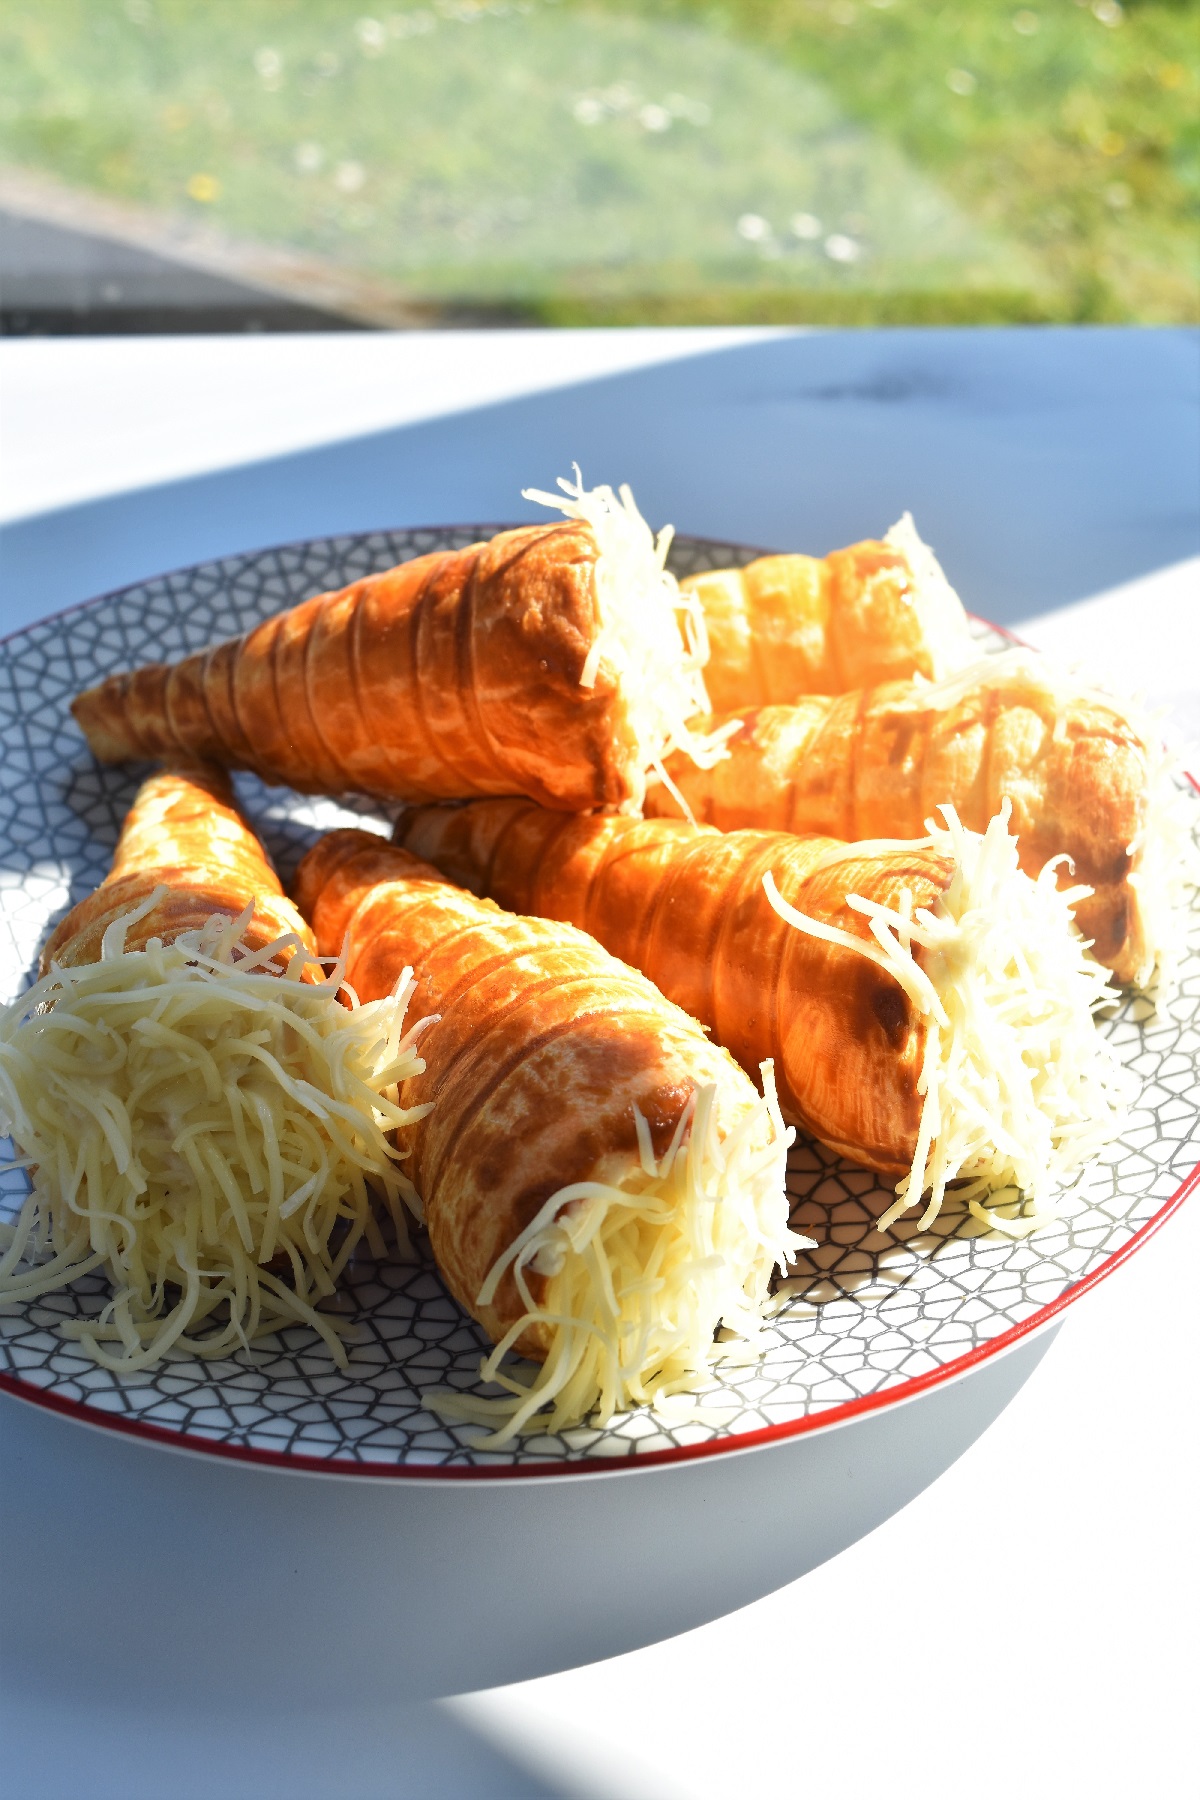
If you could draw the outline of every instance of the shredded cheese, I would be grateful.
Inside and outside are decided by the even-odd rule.
[[[1089,889],[1058,890],[1054,861],[1034,881],[1020,869],[1008,800],[983,835],[965,830],[951,807],[943,805],[944,827],[927,820],[928,838],[903,848],[927,846],[954,860],[954,877],[933,908],[889,907],[851,894],[845,903],[870,921],[871,941],[807,917],[783,899],[769,874],[763,880],[770,905],[795,928],[867,957],[896,978],[927,1025],[918,1091],[923,1100],[912,1166],[878,1225],[882,1231],[927,1195],[921,1230],[935,1220],[950,1183],[965,1183],[955,1195],[989,1225],[1016,1235],[1046,1222],[1053,1190],[1116,1136],[1124,1113],[1125,1078],[1110,1047],[1095,1029],[1093,1014],[1115,996],[1073,925],[1071,909]],[[1033,1199],[1034,1216],[1005,1223],[977,1204],[984,1195],[1012,1187]]]
[[[1163,718],[1149,711],[1139,698],[1118,696],[1073,669],[1066,669],[1029,647],[1021,646],[977,659],[934,684],[917,677],[911,696],[896,703],[896,710],[950,710],[981,689],[1022,685],[1043,699],[1061,731],[1068,707],[1085,703],[1107,708],[1133,734],[1145,757],[1144,809],[1141,827],[1126,849],[1131,859],[1129,885],[1132,890],[1131,937],[1136,964],[1131,985],[1164,997],[1171,988],[1186,939],[1194,887],[1200,882],[1200,864],[1191,827],[1194,818],[1179,753],[1166,739]]]
[[[625,696],[640,758],[632,795],[622,810],[640,816],[645,794],[645,775],[651,770],[670,785],[662,764],[671,751],[680,750],[701,768],[708,768],[728,754],[727,742],[741,721],[730,721],[710,735],[691,730],[687,720],[712,711],[702,672],[710,653],[703,610],[698,597],[684,592],[665,565],[674,532],[668,525],[655,537],[637,507],[629,486],[584,488],[577,464],[574,483],[560,477],[561,496],[534,489],[523,490],[523,497],[587,524],[600,551],[595,567],[595,597],[600,628],[584,663],[579,685],[594,688],[603,666]]]
[[[1164,1003],[1174,984],[1195,914],[1195,889],[1200,883],[1200,858],[1193,833],[1195,795],[1189,794],[1180,754],[1153,727],[1141,736],[1147,755],[1146,807],[1142,826],[1126,849],[1131,859],[1129,886],[1133,891],[1132,930],[1137,962],[1132,984]]]
[[[408,1242],[401,1202],[417,1200],[387,1134],[424,1113],[398,1105],[398,1084],[425,1067],[413,1046],[426,1020],[404,1034],[402,1021],[415,984],[407,969],[390,998],[362,1006],[344,980],[342,962],[317,981],[299,979],[314,960],[293,933],[253,952],[241,940],[253,908],[236,921],[217,915],[202,930],[126,952],[126,931],[166,893],[161,889],[106,930],[99,962],[52,969],[0,1014],[0,1116],[33,1176],[33,1190],[0,1242],[0,1301],[29,1300],[62,1288],[94,1269],[107,1270],[115,1291],[97,1319],[62,1325],[101,1365],[125,1374],[156,1365],[172,1347],[207,1358],[225,1356],[284,1325],[305,1324],[317,1332],[340,1367],[347,1362],[336,1322],[320,1310],[361,1239],[385,1254],[368,1189],[383,1197],[403,1246]]]
[[[917,533],[911,513],[905,512],[885,535],[884,542],[905,556],[913,577],[912,600],[921,622],[924,636],[929,647],[935,679],[944,677],[972,658],[975,648],[970,635],[966,612],[958,595],[947,579],[933,551]]]
[[[491,1302],[505,1273],[511,1269],[525,1310],[482,1365],[481,1378],[508,1390],[496,1399],[441,1391],[428,1402],[446,1418],[495,1427],[481,1444],[498,1448],[523,1431],[557,1431],[589,1419],[600,1427],[629,1407],[644,1405],[681,1417],[677,1397],[709,1386],[717,1361],[754,1361],[760,1353],[772,1273],[811,1242],[789,1230],[785,1187],[786,1151],[794,1136],[780,1116],[771,1063],[762,1065],[764,1097],[731,1122],[716,1083],[698,1088],[682,1114],[666,1154],[655,1160],[648,1125],[635,1110],[639,1157],[621,1170],[557,1190],[493,1267],[477,1300],[481,1306]],[[550,1340],[544,1363],[531,1381],[501,1369],[506,1355],[530,1327],[540,1327]],[[540,1305],[530,1290],[529,1272],[549,1277]]]

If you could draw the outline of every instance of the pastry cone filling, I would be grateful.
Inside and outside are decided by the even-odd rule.
[[[1050,1203],[1054,1190],[1115,1137],[1124,1113],[1122,1072],[1110,1047],[1096,1030],[1093,1013],[1116,996],[1073,925],[1070,909],[1089,889],[1058,890],[1054,860],[1033,880],[1019,868],[1007,801],[983,835],[964,829],[950,806],[943,806],[944,828],[929,820],[927,845],[954,860],[954,877],[934,908],[893,908],[851,894],[845,903],[869,919],[871,941],[809,918],[782,900],[769,874],[763,881],[774,910],[799,929],[872,959],[898,980],[926,1025],[919,1089],[922,1106],[912,1166],[877,1225],[882,1230],[925,1199],[921,1230],[933,1224],[951,1182],[974,1216],[1009,1235],[1025,1235],[1054,1216]],[[1013,1189],[988,1207],[983,1196]],[[912,842],[873,848],[915,848]]]
[[[556,509],[590,527],[600,553],[595,566],[595,596],[600,627],[580,675],[580,686],[594,688],[602,667],[612,676],[625,698],[637,742],[641,783],[625,810],[640,816],[646,771],[653,770],[675,791],[662,766],[665,756],[678,749],[704,769],[726,755],[725,743],[738,724],[734,720],[710,735],[691,731],[687,720],[712,711],[702,673],[710,652],[700,600],[684,592],[665,565],[674,532],[668,525],[655,537],[636,505],[628,484],[615,493],[607,486],[586,490],[577,465],[574,483],[560,478],[561,496],[533,489],[523,490],[523,497]]]
[[[293,935],[252,951],[241,939],[254,909],[234,921],[219,915],[167,946],[152,938],[145,950],[125,951],[126,930],[163,898],[162,889],[107,928],[99,962],[52,969],[0,1014],[0,1115],[33,1178],[33,1191],[0,1239],[0,1302],[38,1298],[98,1268],[107,1271],[115,1292],[97,1319],[62,1323],[98,1363],[123,1374],[151,1367],[173,1347],[204,1358],[223,1357],[284,1326],[309,1325],[341,1367],[347,1362],[336,1321],[318,1311],[362,1238],[381,1257],[385,1251],[368,1189],[383,1197],[403,1244],[408,1241],[400,1202],[413,1195],[387,1134],[425,1111],[398,1106],[398,1083],[424,1068],[403,1019],[414,984],[407,969],[391,997],[363,1006],[344,982],[340,965],[314,982],[312,957]]]
[[[510,1269],[525,1310],[482,1365],[481,1377],[508,1390],[500,1399],[440,1393],[429,1402],[446,1418],[494,1426],[483,1445],[500,1447],[525,1430],[556,1431],[588,1419],[602,1427],[617,1413],[642,1404],[687,1417],[695,1408],[671,1408],[671,1398],[711,1385],[713,1365],[720,1361],[751,1362],[759,1356],[771,1275],[810,1242],[789,1230],[785,1182],[786,1150],[794,1135],[780,1117],[770,1063],[763,1064],[764,1099],[727,1125],[716,1083],[697,1089],[682,1114],[667,1152],[655,1160],[648,1125],[635,1110],[641,1158],[629,1169],[558,1190],[492,1268],[478,1298],[481,1306],[490,1302]],[[500,1367],[506,1354],[527,1331],[546,1344],[545,1361],[529,1383]],[[530,1273],[548,1277],[540,1301],[531,1293]]]
[[[1130,857],[1129,885],[1132,892],[1131,945],[1136,964],[1131,985],[1163,994],[1170,988],[1186,939],[1190,910],[1190,892],[1200,880],[1200,866],[1191,832],[1190,807],[1180,758],[1163,740],[1161,724],[1137,702],[1122,699],[1063,670],[1037,652],[1023,647],[979,658],[940,681],[929,684],[916,677],[911,705],[922,712],[932,707],[948,711],[982,688],[1022,684],[1044,697],[1055,716],[1055,730],[1063,731],[1068,707],[1084,700],[1107,709],[1134,735],[1146,758],[1143,825],[1126,849]]]
[[[936,678],[947,676],[973,657],[975,646],[970,636],[961,600],[947,579],[931,547],[919,537],[911,513],[905,512],[886,534],[883,541],[906,558],[912,575],[912,602],[920,620]]]

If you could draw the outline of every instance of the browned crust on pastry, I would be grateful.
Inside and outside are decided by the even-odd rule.
[[[770,871],[783,897],[809,916],[867,938],[866,921],[844,904],[848,892],[894,906],[907,887],[916,907],[930,905],[952,878],[951,861],[921,848],[878,856],[845,854],[822,868],[823,860],[845,849],[829,839],[753,831],[726,834],[665,820],[555,816],[520,800],[477,802],[462,808],[423,808],[401,815],[396,838],[451,877],[515,910],[569,921],[588,931],[616,955],[640,968],[665,994],[706,1026],[748,1071],[773,1057],[783,1111],[833,1148],[890,1176],[910,1168],[922,1105],[916,1088],[926,1029],[897,983],[875,964],[843,947],[822,942],[789,926],[769,905],[761,883]]]
[[[408,1171],[421,1194],[435,1258],[452,1292],[497,1341],[524,1312],[511,1276],[504,1278],[491,1305],[480,1306],[477,1298],[491,1266],[556,1190],[574,1181],[622,1176],[638,1161],[634,1105],[649,1122],[656,1151],[664,1151],[694,1087],[715,1080],[735,1105],[754,1106],[756,1093],[732,1059],[642,977],[571,926],[506,913],[449,882],[428,864],[366,832],[340,830],[323,839],[302,862],[295,884],[296,899],[312,920],[322,953],[334,953],[349,938],[348,979],[363,1001],[389,993],[406,965],[418,972],[418,1012],[441,1015],[420,1041],[427,1072],[404,1083],[402,1105],[434,1101],[433,1111],[403,1134]],[[521,1347],[544,1355],[547,1339],[531,1329]]]
[[[920,673],[931,677],[935,672],[932,650],[914,596],[913,572],[904,553],[883,542],[868,539],[819,559],[793,553],[759,558],[744,567],[691,576],[681,586],[701,599],[711,650],[704,677],[714,712],[721,713],[795,700],[798,695],[828,695]]]
[[[182,754],[208,758],[305,791],[359,790],[387,799],[421,800],[524,791],[548,806],[574,810],[625,804],[640,778],[640,753],[628,701],[612,672],[603,666],[593,687],[581,688],[580,676],[600,628],[595,597],[596,539],[584,524],[567,521],[510,531],[457,552],[430,554],[281,612],[242,636],[181,661],[112,676],[76,698],[72,711],[101,761]]]
[[[1123,981],[1134,976],[1134,905],[1129,848],[1146,823],[1150,766],[1144,743],[1118,709],[1084,694],[1061,703],[1047,687],[1018,672],[1002,682],[981,682],[952,706],[922,705],[920,687],[901,681],[831,698],[820,697],[748,711],[729,743],[730,756],[707,771],[676,755],[666,767],[699,820],[726,831],[747,828],[826,833],[849,840],[921,837],[940,804],[951,803],[966,827],[981,832],[1009,798],[1022,868],[1035,876],[1050,858],[1065,854],[1072,860],[1058,875],[1063,886],[1085,883],[1095,890],[1076,910],[1077,923],[1098,957]],[[677,817],[680,811],[665,787],[647,796],[648,814]]]
[[[161,771],[143,784],[127,816],[106,881],[62,918],[43,949],[40,965],[42,974],[54,963],[69,967],[99,960],[104,933],[110,924],[142,903],[160,886],[169,890],[150,912],[130,926],[124,943],[127,950],[144,949],[153,937],[171,943],[180,933],[201,928],[215,913],[237,918],[252,901],[255,909],[242,941],[257,949],[292,931],[312,949],[313,939],[298,911],[286,897],[261,844],[237,810],[228,779],[220,769],[178,765]]]

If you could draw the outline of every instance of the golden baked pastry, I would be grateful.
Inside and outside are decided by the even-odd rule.
[[[975,1194],[1010,1185],[1044,1198],[1056,1181],[1111,1135],[1116,1116],[1111,1055],[1092,1024],[1091,1009],[1107,995],[1105,972],[1087,958],[1052,870],[1035,884],[1019,867],[1005,809],[982,835],[965,831],[953,816],[931,842],[881,845],[760,831],[722,832],[666,819],[564,818],[517,799],[413,809],[398,820],[396,839],[461,883],[509,907],[575,923],[648,976],[750,1070],[772,1058],[783,1112],[844,1156],[901,1180],[895,1215],[929,1189],[932,1218],[950,1181],[973,1181]]]
[[[124,1375],[155,1366],[172,1348],[203,1357],[227,1357],[284,1326],[306,1326],[345,1368],[341,1321],[320,1311],[363,1238],[380,1257],[386,1252],[374,1209],[385,1204],[401,1246],[408,1242],[402,1201],[413,1194],[387,1135],[410,1120],[396,1100],[396,1084],[423,1066],[402,1026],[411,981],[370,1007],[361,1007],[315,959],[313,936],[283,891],[260,843],[236,809],[223,771],[177,766],[146,781],[127,818],[108,879],[63,919],[46,946],[39,980],[0,1012],[0,1117],[32,1171],[32,1190],[0,1247],[0,1300],[31,1300],[102,1268],[113,1286],[101,1313],[66,1327],[95,1361]]]
[[[155,664],[111,677],[77,697],[72,711],[101,762],[187,754],[254,771],[267,781],[315,792],[359,791],[387,799],[415,800],[522,792],[555,809],[641,808],[646,774],[670,748],[685,747],[702,758],[717,751],[690,733],[686,719],[708,709],[696,632],[689,632],[688,605],[664,567],[667,537],[655,540],[628,495],[568,485],[567,520],[505,532],[461,550],[427,555],[281,612],[241,636],[171,664]]]
[[[228,777],[217,767],[178,763],[150,777],[141,787],[126,818],[109,873],[99,887],[70,910],[49,937],[41,954],[40,973],[52,965],[70,966],[99,961],[105,931],[116,920],[141,907],[159,889],[166,890],[124,930],[125,949],[142,949],[154,937],[171,944],[181,933],[200,930],[217,914],[237,920],[252,903],[253,912],[240,931],[243,945],[256,951],[290,933],[312,953],[316,944],[299,913],[287,897],[261,843],[237,810]]]
[[[294,891],[325,952],[347,945],[347,980],[365,1002],[387,993],[409,963],[417,974],[421,1007],[437,1016],[421,1040],[426,1070],[403,1085],[401,1104],[426,1111],[400,1135],[407,1170],[421,1196],[432,1250],[449,1289],[499,1346],[486,1371],[497,1377],[503,1352],[514,1345],[544,1365],[533,1385],[511,1384],[511,1400],[464,1400],[453,1415],[496,1424],[509,1436],[550,1404],[553,1428],[704,1384],[722,1350],[714,1336],[719,1326],[743,1340],[757,1335],[772,1269],[800,1242],[788,1233],[784,1170],[787,1135],[770,1092],[762,1098],[734,1060],[645,978],[570,925],[511,914],[447,881],[430,865],[366,832],[343,829],[323,838],[300,864]]]
[[[716,714],[734,713],[746,707],[792,701],[804,694],[833,694],[919,673],[935,679],[966,662],[973,655],[965,611],[907,514],[881,541],[867,540],[821,558],[790,553],[759,558],[744,566],[693,576],[681,583],[684,592],[700,600],[711,650],[704,678]]]
[[[1177,853],[1171,834],[1173,787],[1160,747],[1124,714],[1116,701],[1059,677],[1030,652],[1018,650],[985,659],[942,683],[894,682],[848,694],[746,710],[729,738],[729,756],[704,772],[675,756],[666,770],[696,819],[725,830],[752,828],[828,834],[845,839],[920,839],[939,806],[949,801],[966,827],[980,832],[1009,798],[1022,867],[1033,876],[1052,858],[1066,856],[1059,883],[1093,889],[1075,905],[1076,922],[1096,955],[1121,982],[1146,983],[1172,934],[1171,908],[1164,903]],[[672,789],[661,784],[650,789],[645,810],[653,816],[681,816]]]

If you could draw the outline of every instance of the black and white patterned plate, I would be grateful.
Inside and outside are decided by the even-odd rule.
[[[738,1449],[896,1402],[967,1369],[1048,1320],[1126,1257],[1200,1181],[1200,946],[1191,945],[1169,1013],[1128,998],[1104,1026],[1142,1085],[1123,1137],[1064,1196],[1059,1220],[1030,1239],[1010,1241],[948,1214],[927,1234],[905,1220],[884,1236],[872,1224],[891,1197],[871,1175],[802,1140],[790,1158],[793,1223],[818,1243],[796,1268],[762,1362],[723,1373],[693,1419],[678,1425],[639,1411],[608,1426],[529,1438],[508,1452],[474,1449],[472,1428],[446,1426],[421,1403],[430,1388],[473,1386],[487,1340],[445,1291],[432,1264],[356,1262],[343,1301],[357,1323],[347,1372],[338,1371],[307,1330],[289,1330],[234,1359],[209,1363],[174,1354],[157,1371],[121,1378],[98,1368],[58,1329],[63,1320],[96,1314],[108,1295],[98,1275],[43,1300],[0,1308],[0,1388],[88,1421],[189,1448],[299,1469],[378,1475],[538,1474],[596,1466],[597,1457],[633,1465]],[[139,771],[97,768],[67,710],[72,696],[110,671],[183,654],[248,627],[284,606],[433,549],[460,547],[498,528],[474,526],[380,533],[312,542],[224,559],[142,583],[15,634],[0,649],[0,999],[22,990],[50,925],[104,876]],[[286,879],[317,832],[339,822],[387,823],[372,807],[305,798],[239,776],[239,791]],[[705,540],[677,539],[671,560],[679,574],[746,561],[757,552]],[[26,1189],[23,1174],[0,1175],[0,1217],[14,1214]],[[1000,647],[1001,634],[978,627],[984,647]]]

